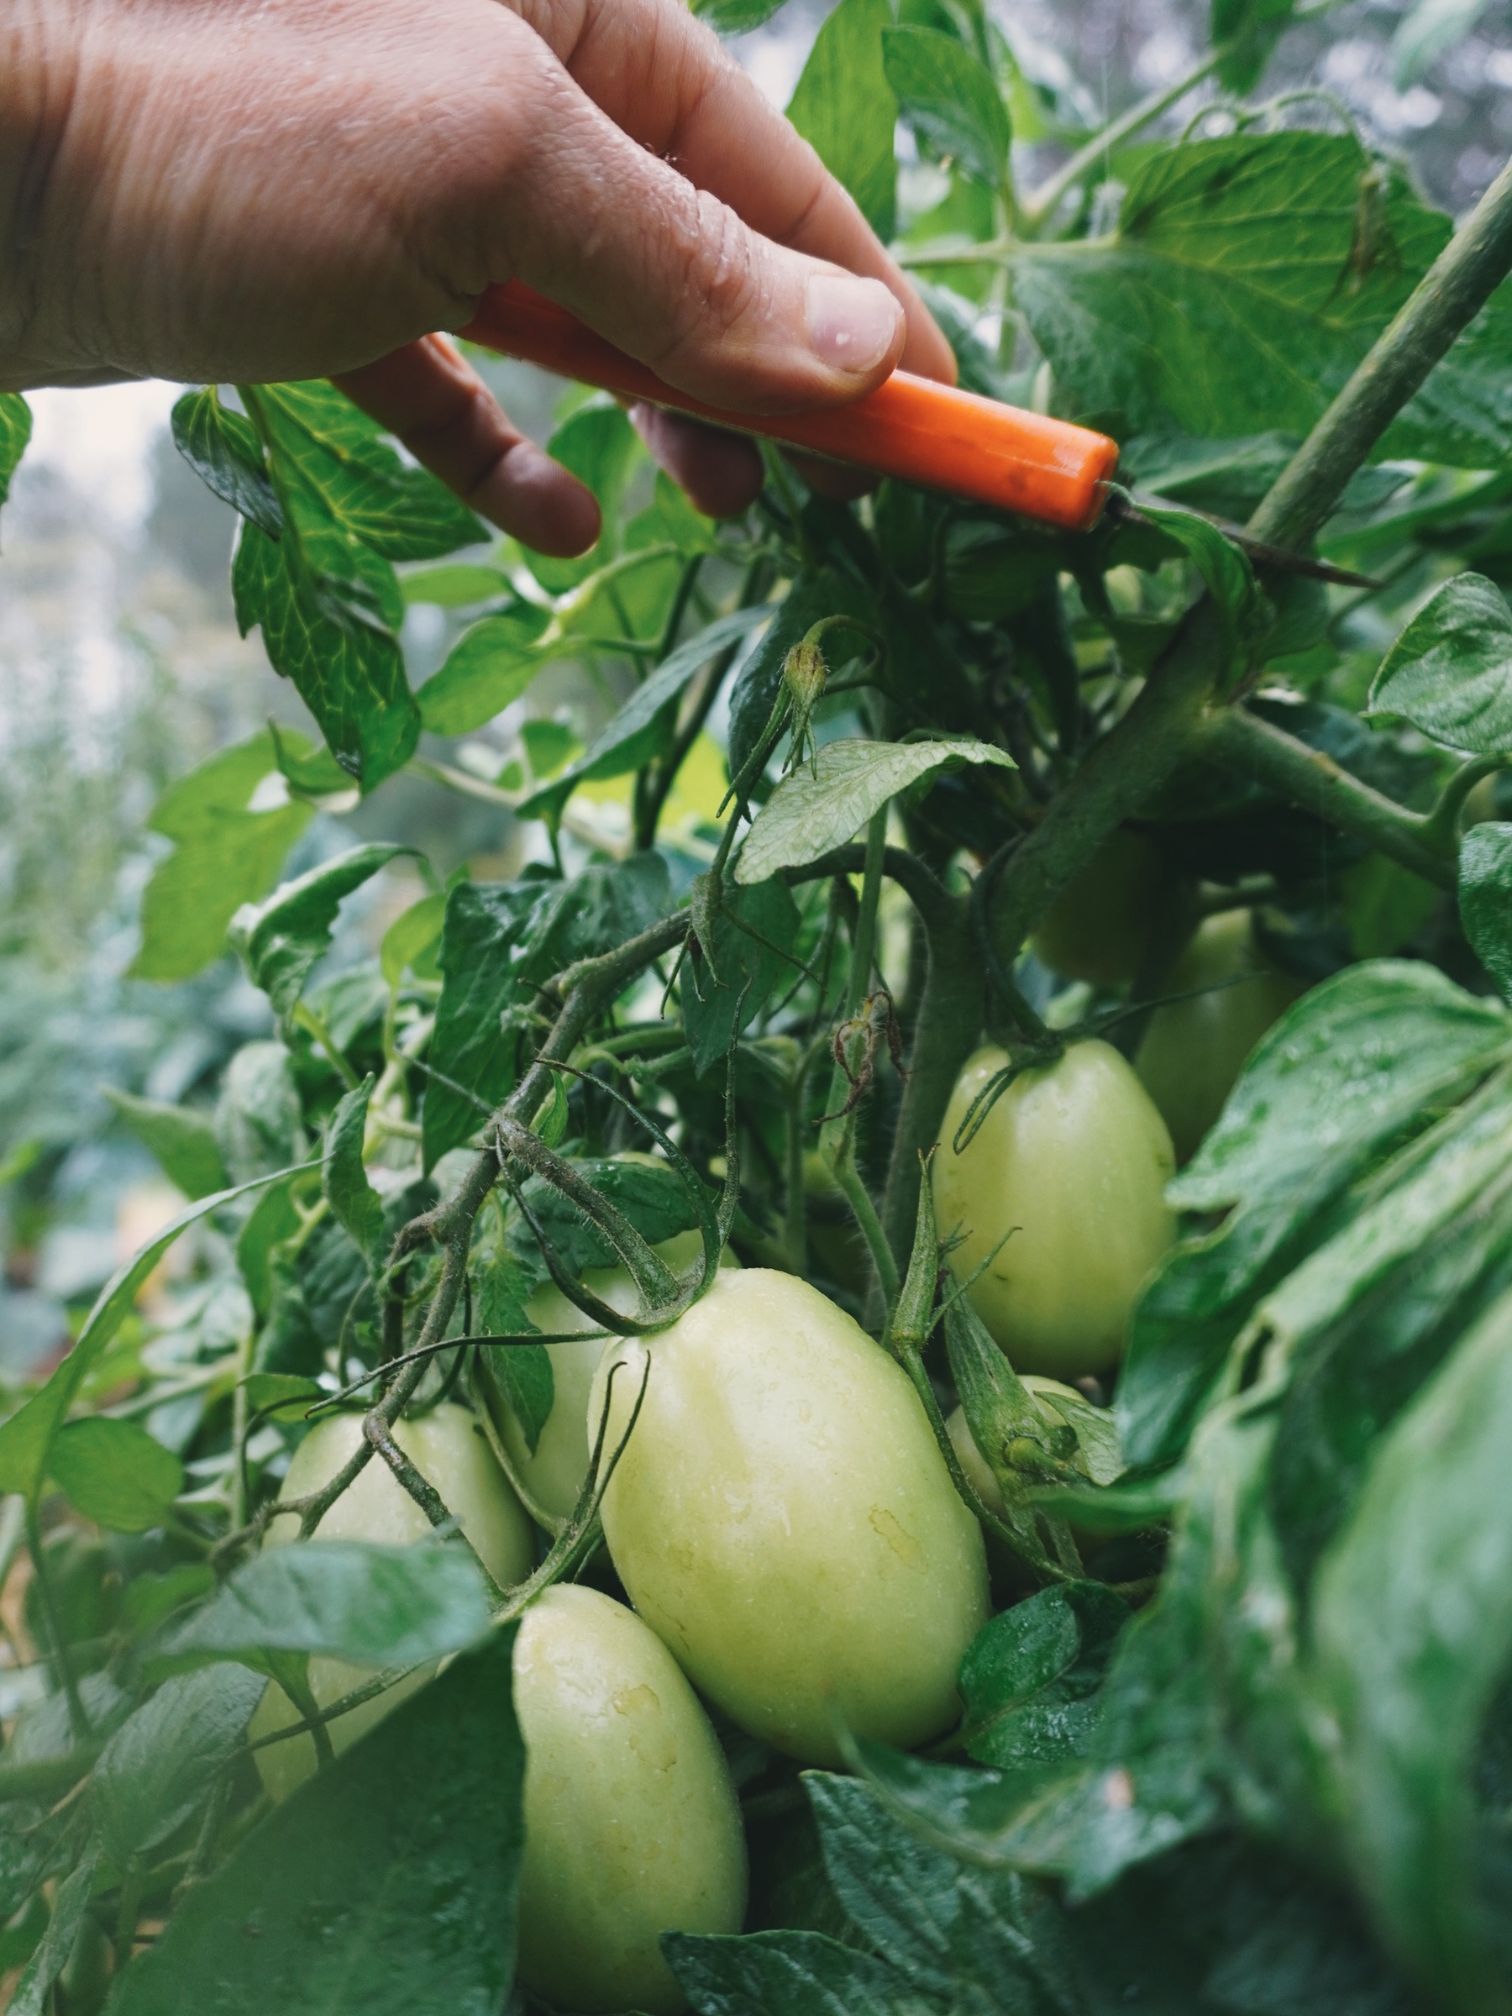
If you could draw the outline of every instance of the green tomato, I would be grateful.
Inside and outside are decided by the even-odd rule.
[[[1189,1160],[1217,1118],[1243,1066],[1259,1039],[1304,990],[1302,983],[1272,963],[1255,942],[1248,913],[1236,910],[1206,920],[1166,976],[1161,990],[1176,993],[1203,987],[1215,990],[1172,1001],[1152,1012],[1135,1057],[1136,1072],[1169,1126],[1179,1161]]]
[[[530,1570],[533,1552],[529,1522],[489,1448],[476,1416],[449,1402],[396,1424],[393,1438],[440,1493],[491,1576],[504,1588],[521,1581]],[[414,1544],[433,1532],[426,1515],[379,1458],[373,1458],[326,1514],[315,1531],[324,1540],[363,1540],[387,1546]],[[318,1489],[340,1470],[362,1440],[361,1415],[344,1412],[317,1423],[301,1442],[291,1462],[282,1495],[291,1499]],[[253,1752],[265,1789],[280,1800],[314,1772],[317,1759],[313,1738],[304,1734]],[[344,1750],[429,1677],[421,1670],[327,1725],[334,1751]],[[311,1657],[307,1679],[317,1705],[327,1706],[375,1676],[368,1670],[333,1658]],[[248,1733],[255,1739],[303,1719],[282,1689],[270,1682],[252,1718]],[[273,1520],[264,1545],[285,1545],[297,1540],[298,1522],[291,1514]]]
[[[1120,830],[1105,840],[1055,899],[1033,939],[1033,949],[1044,964],[1065,977],[1107,986],[1133,979],[1139,971],[1179,889],[1174,887],[1157,846],[1142,833]]]
[[[555,2005],[578,2012],[643,2011],[648,2016],[670,2016],[687,2005],[660,1952],[659,1937],[668,1930],[723,1934],[739,1931],[745,1907],[746,1858],[739,1810],[723,1751],[696,1696],[661,1640],[626,1607],[587,1587],[556,1585],[525,1610],[514,1650],[514,1698],[525,1745],[525,1845],[520,1884],[519,1973],[525,1987]]]
[[[1002,1048],[984,1046],[963,1067],[947,1108],[933,1170],[934,1203],[941,1236],[962,1235],[948,1257],[952,1273],[964,1282],[985,1262],[989,1263],[968,1291],[972,1304],[1016,1370],[1064,1378],[1109,1371],[1122,1354],[1131,1313],[1146,1278],[1173,1241],[1175,1220],[1163,1197],[1176,1160],[1165,1124],[1128,1064],[1106,1042],[1075,1042],[1052,1064],[1022,1071],[995,1100],[960,1154],[951,1145],[973,1102],[1009,1060]]]
[[[588,1333],[580,1340],[548,1346],[553,1382],[552,1407],[532,1451],[522,1423],[494,1382],[489,1382],[490,1409],[510,1473],[527,1502],[547,1524],[563,1525],[573,1512],[588,1471],[591,1449],[586,1421],[591,1384],[608,1343],[596,1324],[551,1282],[537,1289],[525,1304],[530,1321],[544,1334]],[[637,1314],[643,1305],[632,1276],[624,1266],[584,1270],[582,1284],[622,1315]],[[680,1275],[699,1264],[702,1248],[700,1233],[689,1230],[656,1245],[655,1253]],[[722,1254],[721,1266],[739,1266],[733,1253]]]
[[[624,1437],[645,1372],[645,1402],[603,1500],[603,1523],[613,1561],[636,1607],[704,1693],[745,1729],[808,1763],[839,1762],[832,1710],[858,1735],[907,1747],[939,1733],[959,1712],[955,1683],[959,1661],[988,1612],[985,1557],[980,1527],[956,1493],[917,1396],[902,1370],[852,1319],[808,1283],[774,1270],[752,1269],[722,1275],[679,1321],[647,1340],[626,1340],[606,1356],[595,1384],[590,1420],[598,1420],[612,1369],[610,1442]]]

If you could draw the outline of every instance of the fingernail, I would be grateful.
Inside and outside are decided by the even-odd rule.
[[[809,280],[807,291],[807,322],[811,349],[828,367],[860,375],[872,371],[894,348],[902,311],[892,294],[879,282],[838,274],[819,273]]]

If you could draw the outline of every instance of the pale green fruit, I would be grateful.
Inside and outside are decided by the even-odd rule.
[[[604,1498],[603,1519],[611,1554],[633,1602],[703,1692],[743,1727],[790,1754],[815,1764],[839,1761],[832,1710],[857,1734],[906,1747],[939,1733],[957,1714],[956,1668],[988,1611],[985,1557],[980,1527],[956,1493],[915,1391],[897,1364],[847,1315],[809,1284],[777,1271],[754,1269],[721,1275],[702,1299],[664,1332],[616,1346],[600,1367],[589,1418],[597,1420],[612,1368],[611,1440],[624,1435],[647,1364],[645,1403]]]
[[[705,1712],[662,1641],[626,1607],[586,1587],[556,1585],[524,1612],[514,1652],[515,1704],[525,1745],[525,1845],[520,1888],[519,1972],[525,1987],[563,2009],[580,2012],[640,2011],[659,2016],[684,2009],[686,2001],[660,1953],[659,1937],[668,1930],[723,1934],[739,1931],[745,1906],[746,1858],[739,1810],[725,1759]]]
[[[521,1581],[529,1571],[533,1554],[529,1521],[491,1452],[476,1417],[459,1406],[444,1403],[419,1416],[396,1423],[393,1439],[439,1492],[493,1579],[504,1588]],[[376,1456],[328,1511],[315,1533],[322,1540],[363,1540],[386,1546],[414,1544],[432,1533],[427,1515]],[[280,1496],[292,1499],[318,1489],[340,1470],[362,1440],[361,1416],[345,1412],[315,1424],[295,1452]],[[304,1734],[253,1752],[265,1788],[274,1799],[283,1799],[316,1769],[314,1739]],[[430,1676],[421,1670],[327,1725],[334,1751],[342,1752]],[[307,1678],[316,1703],[326,1707],[375,1676],[372,1671],[333,1658],[311,1657]],[[302,1719],[283,1690],[271,1682],[251,1720],[249,1735],[255,1739]],[[287,1514],[273,1521],[264,1545],[279,1546],[297,1540],[298,1520]]]
[[[1135,1056],[1136,1072],[1168,1124],[1179,1160],[1188,1161],[1216,1120],[1248,1056],[1263,1035],[1305,989],[1302,982],[1278,968],[1256,944],[1247,911],[1233,911],[1206,920],[1164,978],[1160,991],[1177,994],[1197,989],[1211,989],[1154,1009]]]
[[[1023,1070],[994,1101],[959,1154],[952,1143],[974,1101],[1009,1059],[1000,1047],[983,1047],[963,1067],[949,1102],[932,1168],[935,1210],[941,1236],[963,1235],[948,1257],[954,1276],[963,1282],[998,1249],[969,1291],[971,1303],[1016,1370],[1064,1378],[1109,1371],[1123,1353],[1132,1309],[1149,1274],[1172,1243],[1176,1223],[1163,1195],[1176,1163],[1166,1124],[1127,1063],[1105,1042],[1083,1039],[1047,1066]]]

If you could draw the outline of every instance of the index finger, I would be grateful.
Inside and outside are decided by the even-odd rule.
[[[550,46],[580,86],[617,125],[696,184],[724,201],[757,232],[779,243],[885,283],[905,308],[907,339],[902,361],[912,371],[954,383],[957,374],[953,352],[911,283],[885,250],[853,200],[807,143],[723,48],[715,34],[676,0],[586,0],[582,6],[563,5],[563,0],[505,0]]]

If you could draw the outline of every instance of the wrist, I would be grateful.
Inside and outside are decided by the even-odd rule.
[[[0,23],[0,389],[20,389],[46,376],[46,363],[36,352],[35,335],[42,281],[42,261],[54,165],[68,122],[76,80],[72,10],[54,0],[21,0]]]

